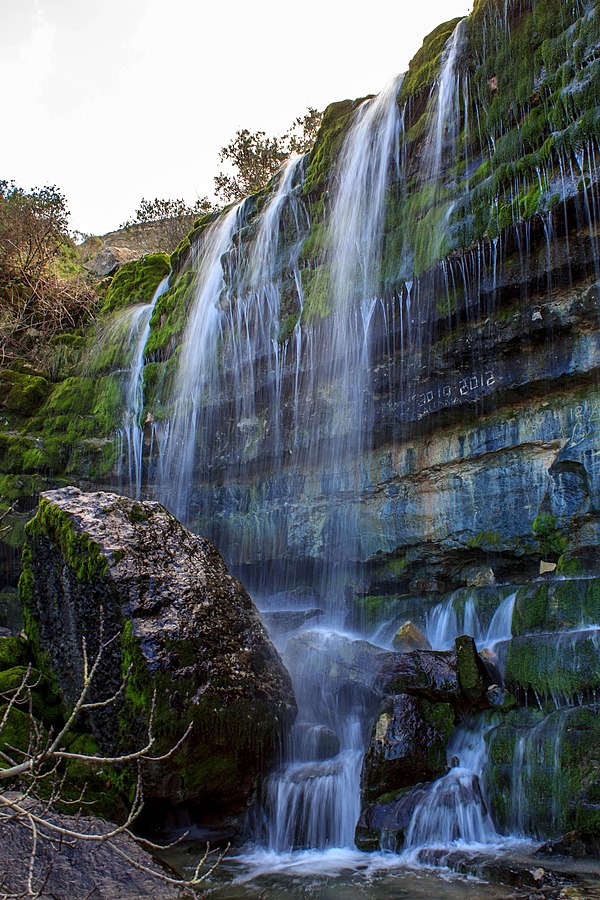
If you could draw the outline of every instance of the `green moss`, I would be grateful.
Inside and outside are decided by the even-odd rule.
[[[48,539],[59,547],[67,565],[72,569],[78,580],[89,583],[108,572],[108,560],[102,553],[101,547],[89,537],[87,533],[77,531],[70,516],[46,498],[41,498],[36,515],[26,526],[27,538],[34,542],[37,537]],[[25,605],[24,594],[20,595]],[[24,585],[25,594],[28,591]]]
[[[150,325],[150,333],[146,344],[145,353],[147,358],[156,357],[163,360],[169,357],[173,351],[186,326],[188,309],[194,297],[196,285],[196,273],[190,269],[184,272],[158,300],[154,309]]]
[[[537,537],[541,552],[544,556],[553,558],[564,553],[568,545],[568,538],[558,526],[556,517],[548,514],[540,514],[533,520],[532,527],[532,531]]]
[[[326,108],[314,147],[310,155],[302,190],[304,196],[320,194],[325,188],[331,173],[336,163],[336,158],[348,128],[352,116],[358,105],[359,101],[345,100],[331,105]]]
[[[150,301],[159,284],[170,273],[170,259],[165,253],[155,253],[127,263],[121,266],[113,278],[106,294],[103,311],[110,312],[120,308],[127,304]]]
[[[19,666],[26,666],[29,661],[29,650],[26,641],[19,637],[9,636],[0,637],[0,672]]]
[[[151,512],[141,504],[135,503],[132,506],[128,516],[129,520],[132,524],[142,523],[147,521],[151,515]]]
[[[448,39],[455,29],[461,18],[455,18],[438,26],[425,38],[421,47],[409,64],[408,72],[403,83],[398,102],[402,104],[408,99],[431,85],[439,71],[441,54]]]
[[[492,551],[505,548],[505,543],[503,537],[499,532],[490,530],[480,532],[468,538],[466,543],[468,548],[473,549],[482,549],[486,551]]]
[[[13,707],[8,714],[7,720],[0,736],[0,750],[3,750],[18,763],[23,761],[24,756],[13,749],[22,750],[24,755],[27,751],[31,740],[35,738],[31,731],[32,724],[29,715],[22,711]],[[9,763],[0,756],[0,768],[9,768]],[[7,705],[0,705],[0,721],[6,713]]]
[[[459,684],[462,692],[471,704],[480,701],[485,691],[485,684],[482,676],[481,667],[474,640],[470,635],[460,635],[455,641],[457,661],[457,671]]]
[[[48,379],[35,375],[27,374],[6,369],[0,372],[0,408],[9,413],[13,413],[20,416],[32,416],[45,400],[50,389]]]
[[[517,635],[529,632],[546,631],[564,631],[576,628],[582,625],[600,621],[600,578],[582,579],[568,579],[529,584],[519,589],[516,596],[513,620],[513,633]]]
[[[328,265],[321,265],[314,269],[304,268],[301,273],[305,300],[302,313],[302,324],[307,325],[330,314],[331,310],[331,300],[329,287],[330,281],[330,270]]]
[[[449,703],[432,703],[423,699],[421,702],[421,710],[426,721],[438,730],[445,745],[448,742],[456,724],[454,709]]]
[[[585,632],[578,635],[562,635],[549,637],[545,635],[522,635],[513,639],[509,648],[505,674],[507,685],[521,697],[534,694],[539,698],[556,698],[562,702],[570,701],[595,690],[600,680],[600,649],[597,645],[594,634]]]

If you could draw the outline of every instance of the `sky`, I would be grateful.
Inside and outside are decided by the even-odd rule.
[[[109,233],[133,215],[142,198],[182,198],[190,203],[201,196],[213,197],[213,178],[221,168],[219,153],[241,127],[281,135],[309,106],[323,109],[331,102],[378,92],[392,76],[404,71],[426,35],[441,22],[469,12],[473,0],[305,0],[297,5],[274,0],[101,0],[0,0],[0,82],[4,88],[3,133],[0,142],[0,177],[27,189],[53,183],[67,196],[73,229],[89,234]]]

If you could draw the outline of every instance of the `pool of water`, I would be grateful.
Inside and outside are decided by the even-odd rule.
[[[482,848],[454,846],[451,851],[440,848],[440,861],[450,865],[427,866],[403,856],[390,853],[362,853],[358,851],[333,849],[325,852],[308,851],[285,854],[261,850],[244,854],[231,849],[205,884],[209,896],[218,900],[243,900],[250,897],[259,900],[288,900],[292,898],[318,898],[322,900],[349,900],[406,898],[412,900],[463,900],[467,898],[486,900],[504,900],[533,897],[548,900],[600,900],[600,866],[599,862],[534,857],[527,855],[532,846],[516,841],[514,848]],[[170,865],[185,875],[189,875],[201,851],[197,843],[173,848],[165,855]],[[477,876],[474,872],[486,873],[488,878]]]

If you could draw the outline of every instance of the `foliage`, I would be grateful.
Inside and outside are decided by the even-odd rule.
[[[146,225],[150,223],[156,223],[159,233],[159,244],[165,252],[172,252],[191,229],[196,219],[216,211],[216,206],[209,201],[207,197],[200,197],[193,204],[189,205],[181,198],[173,199],[160,199],[148,200],[143,198],[133,216],[119,227],[128,228],[138,225]]]
[[[30,355],[57,333],[79,327],[93,316],[97,307],[97,295],[75,261],[74,250],[68,227],[69,214],[65,197],[54,185],[35,188],[28,192],[3,179],[0,183],[0,356],[1,360]]]
[[[247,129],[238,130],[234,139],[220,151],[220,162],[230,162],[236,171],[233,175],[221,172],[214,178],[216,194],[225,202],[237,201],[262,189],[291,155],[307,153],[314,143],[323,116],[315,108],[309,108],[304,116],[296,118],[286,133],[281,137],[267,135],[264,131],[251,132]]]

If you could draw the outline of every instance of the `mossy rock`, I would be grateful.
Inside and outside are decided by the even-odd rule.
[[[489,678],[477,650],[473,637],[469,635],[461,635],[455,639],[458,681],[461,691],[469,703],[476,706],[482,703],[489,682]]]
[[[113,278],[106,294],[103,308],[103,312],[111,312],[126,305],[143,302],[148,303],[162,280],[169,275],[171,266],[169,256],[163,253],[155,253],[127,263],[121,266]]]
[[[600,716],[596,706],[558,710],[546,715],[537,710],[515,710],[502,717],[501,724],[491,730],[486,737],[489,762],[485,772],[487,794],[491,801],[494,817],[502,830],[528,834],[537,838],[553,839],[575,828],[594,837],[599,835],[597,812],[600,796]]]
[[[23,417],[30,417],[36,412],[45,400],[50,390],[50,385],[47,379],[43,377],[14,371],[8,369],[0,372],[0,410]]]
[[[600,683],[600,631],[584,631],[578,633],[521,635],[512,639],[508,651],[505,675],[507,686],[519,696],[543,699],[551,698],[561,704],[577,701],[580,697],[593,695]]]
[[[82,686],[82,641],[84,637],[91,659],[98,650],[100,609],[107,637],[114,638],[106,650],[90,698],[100,700],[117,692],[124,676],[127,682],[117,702],[88,717],[92,735],[107,756],[134,752],[147,742],[147,730],[156,692],[154,719],[155,754],[168,753],[191,725],[192,735],[163,763],[148,767],[144,793],[158,804],[199,802],[208,797],[217,804],[245,804],[267,759],[275,758],[285,723],[293,717],[296,708],[288,675],[264,632],[250,598],[230,575],[212,545],[187,531],[158,503],[138,502],[110,493],[86,494],[71,488],[43,495],[37,514],[28,525],[19,590],[26,613],[26,626],[39,667],[57,680],[67,711],[76,701]],[[121,791],[131,785],[125,774],[118,779]]]
[[[600,578],[587,579],[569,578],[530,583],[519,589],[516,596],[512,627],[514,635],[544,631],[563,631],[579,627],[583,624],[590,624],[600,622]]]
[[[27,643],[23,638],[11,636],[0,637],[0,672],[19,666],[26,666],[30,661],[30,651]]]
[[[16,763],[22,762],[24,757],[9,748],[15,748],[26,752],[33,738],[31,717],[26,713],[14,707],[8,713],[5,725],[0,736],[0,749],[4,749],[8,755],[14,758]],[[7,704],[0,705],[0,720],[4,719],[7,709]],[[0,757],[0,768],[8,768],[9,763]]]

